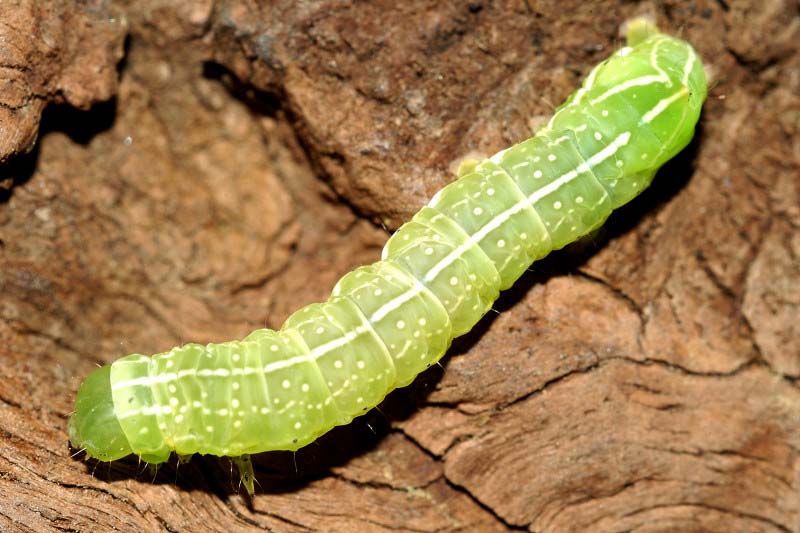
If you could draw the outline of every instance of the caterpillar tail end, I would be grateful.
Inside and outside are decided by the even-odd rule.
[[[628,20],[622,26],[621,31],[625,38],[628,46],[634,46],[645,40],[649,37],[660,32],[655,22],[652,18],[645,16],[640,16]]]
[[[255,477],[252,462],[250,455],[246,454],[240,456],[231,458],[235,465],[236,465],[240,475],[240,483],[244,486],[247,491],[248,495],[252,497],[254,494],[254,483]]]
[[[85,451],[87,456],[104,461],[113,461],[133,453],[127,438],[120,424],[115,411],[110,384],[110,366],[106,365],[93,371],[80,386],[76,399],[74,412],[70,418],[68,428],[70,442],[73,447]]]

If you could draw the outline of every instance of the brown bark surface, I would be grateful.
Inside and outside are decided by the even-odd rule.
[[[13,1],[0,4],[0,178],[0,530],[273,531],[800,531],[800,13],[794,0],[663,2],[654,3],[559,1],[256,2],[252,0]],[[527,136],[579,83],[588,70],[622,43],[617,30],[624,19],[652,14],[663,28],[694,43],[715,79],[694,143],[660,172],[650,190],[612,216],[601,235],[538,262],[471,333],[457,341],[441,364],[367,414],[297,453],[265,453],[256,457],[257,495],[247,500],[228,461],[208,456],[150,471],[132,459],[111,464],[87,462],[68,447],[66,426],[78,384],[94,367],[132,352],[153,353],[187,341],[208,342],[238,338],[263,325],[277,328],[300,305],[325,299],[337,279],[352,268],[376,260],[389,232],[413,214],[433,192],[451,180],[454,163],[472,153],[489,154]]]

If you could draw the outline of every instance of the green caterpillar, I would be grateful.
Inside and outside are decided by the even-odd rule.
[[[184,458],[197,453],[233,457],[248,493],[253,494],[253,473],[249,454],[272,450],[296,450],[377,405],[392,389],[406,385],[445,353],[453,338],[466,333],[488,311],[501,290],[508,288],[534,261],[598,228],[615,208],[626,203],[648,186],[658,168],[682,149],[691,139],[708,89],[702,63],[689,43],[663,34],[640,18],[627,27],[627,45],[592,70],[582,85],[535,136],[469,167],[388,240],[380,261],[344,275],[327,302],[306,306],[290,316],[280,330],[259,329],[240,341],[204,345],[188,344],[154,356],[130,355],[92,372],[81,385],[69,426],[70,442],[89,456],[109,462],[134,453],[149,464],[165,462],[173,451]]]

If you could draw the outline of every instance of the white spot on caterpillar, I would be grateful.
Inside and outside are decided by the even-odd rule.
[[[540,170],[536,170],[533,174],[533,177],[537,179],[541,178],[542,177],[542,173]]]
[[[472,212],[473,212],[474,215],[477,216],[481,215],[483,213],[483,209],[480,207],[475,207]]]
[[[284,379],[281,384],[284,389],[288,389],[291,387],[291,383],[288,379]]]

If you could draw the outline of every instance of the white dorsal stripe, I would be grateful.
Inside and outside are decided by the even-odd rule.
[[[668,75],[659,64],[658,55],[658,51],[661,45],[665,41],[662,39],[658,39],[654,44],[650,52],[650,64],[661,76],[666,77],[668,81],[667,85],[671,87],[671,82]]]
[[[556,119],[561,113],[580,104],[584,95],[592,88],[596,77],[604,63],[600,63],[592,69],[581,87],[575,92],[573,100],[562,108],[552,116],[542,131],[550,130]]]
[[[683,84],[687,86],[689,85],[689,77],[694,67],[694,64],[696,60],[696,55],[690,50],[688,54],[688,58],[686,63],[684,69],[682,80]]]
[[[442,271],[471,247],[477,244],[490,233],[504,223],[512,216],[526,207],[534,204],[542,198],[555,191],[581,174],[590,170],[616,153],[620,148],[628,143],[631,136],[630,132],[624,132],[618,136],[607,146],[572,170],[560,176],[555,180],[535,191],[530,195],[495,217],[474,234],[470,235],[469,239],[451,252],[430,269],[423,279],[428,283],[436,278]]]
[[[666,77],[659,75],[647,75],[625,81],[614,86],[599,96],[589,101],[593,106],[614,95],[627,90],[632,87],[650,85],[656,83],[663,83],[667,84],[670,81]]]

